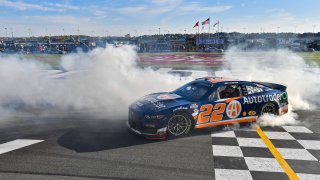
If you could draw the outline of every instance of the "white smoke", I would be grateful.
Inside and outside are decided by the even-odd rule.
[[[103,113],[102,115],[107,118],[126,118],[128,105],[140,97],[153,92],[170,91],[187,82],[182,81],[177,77],[161,74],[156,72],[151,69],[143,69],[139,67],[137,63],[138,57],[134,47],[128,46],[123,46],[119,48],[109,46],[104,49],[98,48],[89,53],[79,53],[62,56],[61,65],[63,69],[75,73],[61,79],[56,79],[42,71],[44,69],[50,69],[50,67],[38,61],[26,60],[17,56],[3,57],[0,56],[0,79],[1,83],[0,94],[0,116],[11,114],[22,108],[35,108],[68,110],[72,109],[77,110],[96,110]],[[299,56],[289,51],[282,50],[265,52],[239,52],[232,50],[225,53],[226,67],[221,72],[228,75],[232,75],[239,79],[250,80],[266,81],[278,83],[286,85],[289,96],[289,101],[293,110],[306,109],[311,109],[315,106],[310,102],[319,92],[319,68],[315,65],[309,65]],[[259,121],[261,125],[279,125],[296,123],[297,116],[290,111],[287,115],[281,117],[263,116]],[[315,67],[311,71],[310,67]]]
[[[309,110],[314,107],[311,101],[320,91],[319,87],[320,83],[319,78],[319,69],[316,64],[307,64],[303,58],[292,52],[287,50],[279,50],[264,52],[247,52],[244,54],[233,49],[225,54],[225,59],[230,72],[237,78],[247,80],[251,80],[271,82],[282,84],[287,86],[287,91],[289,95],[289,102],[291,105],[293,110]]]
[[[288,113],[285,114],[280,116],[275,115],[271,114],[264,114],[258,119],[257,124],[261,126],[277,126],[297,124],[300,123],[296,120],[298,117],[298,115],[292,111],[291,107],[290,105]]]
[[[4,108],[11,109],[23,105],[30,107],[56,108],[66,110],[70,109],[81,110],[93,110],[104,111],[103,115],[107,118],[125,118],[127,115],[128,105],[138,98],[144,95],[152,92],[167,91],[173,90],[184,83],[177,78],[172,76],[157,73],[151,69],[142,69],[138,67],[137,62],[138,58],[134,47],[128,46],[122,46],[120,49],[109,46],[106,49],[98,48],[87,54],[83,53],[74,54],[63,56],[61,60],[61,66],[66,70],[77,73],[63,79],[56,79],[40,70],[49,68],[49,67],[36,61],[24,60],[17,57],[5,58],[0,58],[0,79],[2,86],[0,89],[0,105]]]
[[[279,117],[270,115],[265,115],[259,118],[259,124],[264,126],[271,125],[271,126],[297,123],[297,115],[291,111],[300,110],[311,110],[315,108],[315,106],[312,102],[315,97],[319,95],[320,89],[318,88],[320,84],[319,77],[319,68],[315,63],[310,64],[306,63],[304,59],[298,55],[288,50],[280,50],[257,52],[240,52],[236,49],[232,49],[225,54],[226,66],[219,74],[235,77],[239,79],[248,80],[263,81],[277,83],[287,86],[288,98],[290,106],[289,113]]]

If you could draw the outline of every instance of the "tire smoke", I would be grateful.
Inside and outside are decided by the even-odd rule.
[[[287,86],[289,105],[289,113],[282,116],[263,115],[263,116],[259,118],[258,123],[263,126],[276,126],[288,124],[294,124],[298,123],[297,118],[297,114],[291,111],[302,110],[312,110],[316,108],[316,104],[312,103],[315,97],[319,96],[320,89],[318,88],[320,84],[319,78],[320,72],[317,64],[310,62],[309,64],[301,57],[295,53],[287,50],[278,50],[263,52],[240,52],[233,48],[225,54],[225,62],[226,60],[225,68],[220,73],[226,76],[232,76],[240,79],[256,81],[262,81],[278,83]]]
[[[126,119],[128,105],[140,97],[149,93],[173,90],[186,82],[177,77],[156,72],[150,68],[143,69],[139,67],[137,54],[133,46],[124,46],[117,48],[109,46],[103,49],[98,48],[88,53],[80,53],[61,56],[61,67],[69,73],[56,73],[51,69],[50,73],[46,73],[51,67],[36,60],[29,60],[16,56],[0,56],[0,79],[1,83],[0,94],[0,116],[8,116],[25,109],[57,110],[66,111],[72,110],[79,111],[90,111],[99,112],[99,116],[110,119]],[[315,64],[307,64],[302,57],[290,51],[282,50],[263,52],[242,52],[232,49],[224,54],[225,65],[219,75],[236,77],[238,79],[264,81],[279,83],[287,86],[287,91],[289,96],[290,110],[311,110],[317,106],[312,102],[319,93],[319,67]],[[297,115],[291,111],[287,115],[279,117],[269,116],[262,116],[258,122],[262,125],[279,125],[296,123]]]
[[[21,107],[66,110],[91,110],[99,112],[106,118],[118,119],[127,117],[128,105],[138,98],[151,92],[171,91],[184,83],[176,77],[157,73],[151,69],[142,69],[138,67],[137,61],[138,57],[134,47],[128,46],[123,46],[119,48],[108,46],[106,49],[98,48],[89,53],[81,53],[66,55],[62,57],[61,62],[63,69],[74,73],[58,79],[51,75],[46,74],[41,70],[51,68],[36,61],[21,59],[17,57],[3,58],[0,59],[0,80],[2,84],[0,91],[0,108],[10,110],[6,112],[16,112],[12,110],[22,109]]]

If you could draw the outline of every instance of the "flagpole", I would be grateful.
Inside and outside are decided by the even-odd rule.
[[[218,21],[218,41],[219,39],[219,30],[220,26],[219,28],[220,24],[219,19]]]
[[[211,27],[210,20],[210,16],[209,18],[209,33],[208,31],[209,35],[209,40],[210,38],[210,25]]]
[[[201,21],[198,21],[198,34],[200,34],[199,31],[200,23],[199,22]]]
[[[198,22],[198,37],[196,41],[197,43],[198,41],[198,49],[197,52],[199,50],[199,46],[200,36],[200,30],[199,32],[200,28],[200,19]],[[196,45],[197,47],[197,44]]]

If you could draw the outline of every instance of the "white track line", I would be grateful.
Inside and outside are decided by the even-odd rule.
[[[2,154],[18,149],[28,146],[30,146],[30,145],[42,142],[44,140],[39,140],[23,139],[16,139],[16,140],[1,144],[0,145],[0,154]]]

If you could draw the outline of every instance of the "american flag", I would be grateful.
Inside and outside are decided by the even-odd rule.
[[[199,21],[192,27],[194,28],[199,26]]]
[[[201,23],[203,24],[201,25],[210,24],[210,18],[209,18]]]

